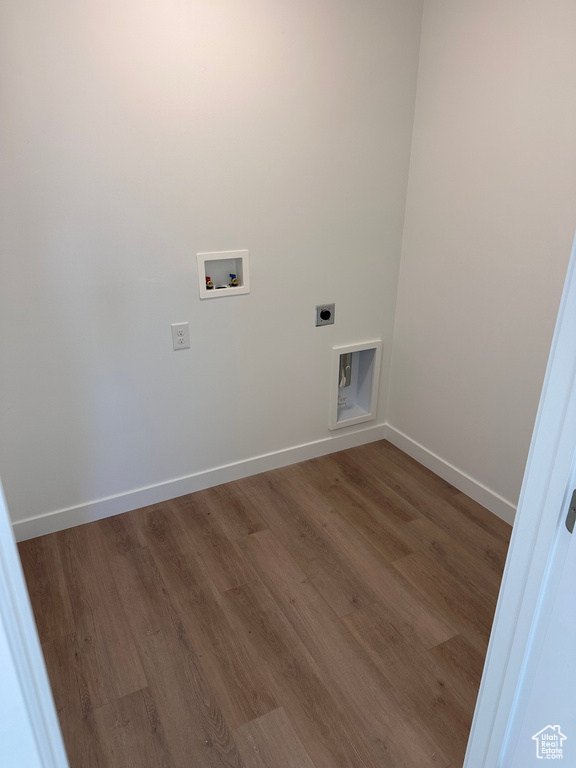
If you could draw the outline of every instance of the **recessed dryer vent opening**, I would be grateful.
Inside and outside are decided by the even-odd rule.
[[[331,430],[371,420],[376,418],[379,383],[382,342],[379,340],[350,346],[333,348],[333,352],[331,376],[332,375],[329,425]]]

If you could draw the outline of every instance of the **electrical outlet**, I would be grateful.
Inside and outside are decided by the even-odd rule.
[[[176,350],[190,348],[189,325],[187,322],[184,323],[171,324],[172,333],[173,349]]]
[[[334,324],[335,318],[335,304],[331,304],[319,305],[316,306],[316,326],[323,326],[327,325]]]

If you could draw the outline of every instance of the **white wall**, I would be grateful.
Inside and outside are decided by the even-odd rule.
[[[413,145],[410,153],[420,36],[421,0],[369,2],[227,0],[81,3],[4,0],[0,7],[0,217],[0,466],[18,535],[23,537],[192,490],[197,487],[385,434],[502,515],[514,513],[575,222],[574,2],[429,0],[425,7]],[[378,338],[385,341],[378,425],[328,432],[330,347]],[[201,303],[197,294],[195,252],[240,248],[251,250],[252,294]],[[191,322],[192,350],[175,354],[170,347],[170,322]],[[317,330],[313,324],[314,305],[335,300],[337,325]],[[399,287],[398,280],[409,157],[410,175]],[[391,354],[397,286],[398,292],[393,364]]]
[[[0,244],[1,379],[0,384],[0,466],[14,522],[72,507],[66,524],[77,522],[75,506],[328,437],[329,354],[332,346],[383,337],[385,350],[378,424],[384,423],[416,80],[421,14],[421,0],[337,1],[319,0],[199,0],[111,0],[99,2],[4,0],[0,12],[0,89],[3,95],[0,152],[1,209]],[[202,303],[198,298],[195,253],[240,248],[250,249],[252,294]],[[188,352],[171,351],[170,323],[190,321],[192,344]],[[314,305],[336,301],[336,326],[315,329]]]
[[[501,0],[436,0],[425,3],[412,154],[397,310],[388,421],[397,433],[409,437],[402,444],[422,459],[435,453],[437,471],[452,466],[509,503],[510,510],[517,501],[576,221],[576,6],[573,1]]]

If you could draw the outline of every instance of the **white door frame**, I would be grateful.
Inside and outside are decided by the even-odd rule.
[[[500,757],[514,709],[515,698],[521,682],[525,657],[558,526],[563,525],[567,509],[566,503],[567,487],[576,450],[576,244],[575,240],[568,270],[533,435],[512,536],[465,760],[463,768],[500,768]]]
[[[9,518],[2,487],[0,482],[0,625],[5,631],[8,647],[8,663],[15,674],[16,688],[0,688],[0,697],[21,694],[25,711],[17,723],[22,726],[22,733],[33,733],[38,759],[33,768],[69,768],[34,619],[24,577]]]

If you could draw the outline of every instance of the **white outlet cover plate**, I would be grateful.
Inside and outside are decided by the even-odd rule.
[[[186,322],[182,323],[171,324],[173,348],[175,350],[186,349],[190,348],[189,324]]]

